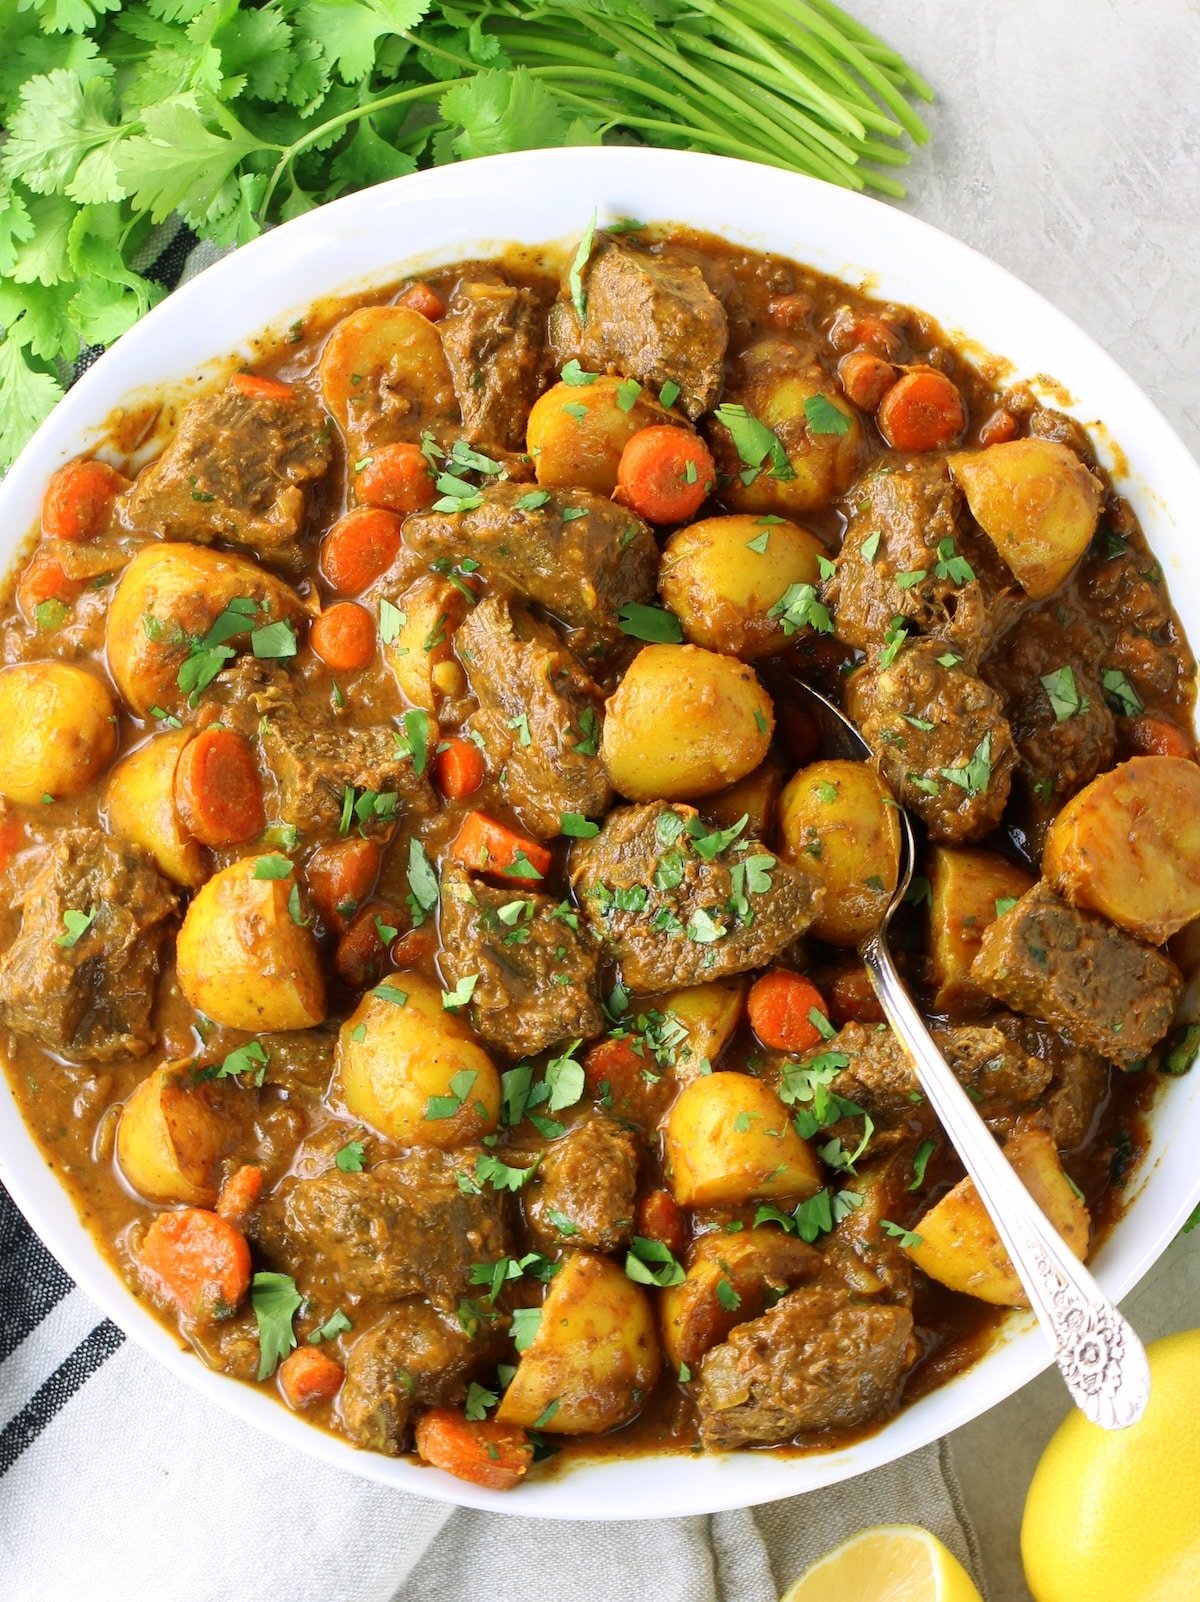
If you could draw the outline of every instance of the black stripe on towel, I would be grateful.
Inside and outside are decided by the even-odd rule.
[[[125,1337],[115,1325],[106,1320],[95,1327],[44,1383],[22,1410],[13,1417],[0,1433],[0,1477],[7,1472],[90,1376],[120,1347]]]
[[[10,1354],[72,1289],[72,1281],[43,1245],[4,1190],[0,1186],[0,1362]]]

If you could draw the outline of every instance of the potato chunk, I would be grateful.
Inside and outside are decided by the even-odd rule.
[[[653,1008],[675,1020],[687,1030],[687,1038],[678,1045],[674,1066],[675,1077],[681,1081],[701,1073],[702,1062],[715,1063],[732,1037],[743,1014],[748,981],[741,976],[674,990],[644,1003],[646,1010]]]
[[[470,604],[462,589],[438,574],[428,574],[417,580],[401,597],[398,604],[403,619],[395,639],[383,644],[383,656],[401,692],[411,704],[436,716],[444,700],[463,694],[467,684],[465,673],[454,653],[453,637]]]
[[[320,357],[319,373],[323,402],[342,431],[355,457],[372,446],[403,441],[417,443],[425,429],[434,430],[459,421],[459,411],[449,367],[436,326],[421,314],[405,306],[373,306],[352,311],[335,326]]]
[[[929,918],[929,954],[933,979],[938,987],[934,1009],[940,1012],[968,1008],[976,1013],[989,1009],[992,1001],[970,978],[970,968],[981,946],[984,931],[996,918],[1006,902],[1020,898],[1035,882],[1026,870],[994,851],[932,847],[928,863],[931,899]]]
[[[680,617],[687,638],[695,644],[751,660],[785,649],[796,631],[785,629],[783,617],[771,613],[793,585],[820,583],[819,559],[827,550],[815,534],[791,521],[761,521],[748,514],[708,518],[677,530],[666,543],[658,584],[664,603]]]
[[[537,1330],[520,1358],[515,1374],[495,1414],[500,1422],[538,1428],[549,1433],[599,1434],[629,1422],[640,1410],[661,1372],[661,1358],[651,1302],[645,1291],[630,1281],[616,1261],[590,1252],[572,1252],[550,1283]]]
[[[209,1206],[217,1199],[217,1165],[225,1149],[229,1130],[211,1101],[208,1086],[194,1082],[191,1063],[177,1062],[156,1069],[141,1082],[122,1108],[116,1134],[116,1160],[124,1179],[143,1197],[151,1202]]]
[[[556,383],[537,400],[530,413],[527,430],[527,452],[532,458],[538,483],[549,487],[580,488],[609,497],[617,486],[617,470],[625,443],[643,427],[681,421],[655,402],[648,391],[617,376],[602,375],[585,384]]]
[[[782,1100],[760,1080],[740,1072],[719,1072],[697,1077],[678,1095],[666,1123],[664,1149],[668,1180],[674,1199],[684,1206],[736,1205],[755,1199],[782,1197],[803,1199],[821,1187],[821,1176],[816,1159],[794,1128]]]
[[[769,1292],[781,1293],[820,1273],[821,1257],[812,1247],[774,1227],[761,1227],[732,1235],[722,1230],[701,1237],[694,1246],[685,1282],[664,1290],[659,1302],[664,1350],[670,1367],[678,1373],[682,1364],[694,1371],[707,1350],[721,1342],[737,1324],[757,1317],[767,1308]]]
[[[325,1015],[325,988],[318,949],[311,930],[293,921],[288,902],[296,883],[293,873],[283,878],[256,878],[256,857],[247,857],[217,872],[202,887],[188,909],[177,939],[176,963],[179,986],[186,999],[200,1012],[222,1026],[257,1032],[302,1029],[321,1023]]]
[[[1054,593],[1065,581],[1095,534],[1102,497],[1101,485],[1069,447],[1049,440],[1029,438],[996,444],[980,452],[957,453],[947,459],[951,474],[963,491],[972,514],[1029,596],[1038,600]]]
[[[56,798],[73,796],[84,790],[112,759],[117,746],[116,707],[106,685],[92,673],[61,661],[22,663],[0,670],[0,795],[18,803],[39,804],[47,795]]]
[[[972,1180],[964,1179],[921,1218],[915,1229],[921,1244],[905,1248],[910,1259],[931,1278],[953,1290],[1001,1306],[1028,1307],[1028,1301]],[[1063,1170],[1052,1137],[1038,1128],[1015,1133],[1005,1146],[1005,1154],[1020,1179],[1071,1250],[1082,1262],[1088,1253],[1090,1215]]]
[[[899,870],[900,830],[896,810],[883,779],[866,763],[838,759],[816,762],[797,772],[783,789],[779,804],[783,859],[815,876],[827,888],[822,912],[811,928],[814,935],[832,945],[855,946],[878,923],[895,888]]]
[[[1200,915],[1200,767],[1188,759],[1163,756],[1138,756],[1097,777],[1064,806],[1052,824],[1044,849],[1043,868],[1047,878],[1070,903],[1099,913],[1138,938],[1159,945]]]
[[[159,734],[134,750],[115,769],[109,781],[105,800],[110,830],[145,847],[153,855],[162,874],[187,888],[199,888],[207,872],[203,850],[182,825],[174,800],[174,777],[180,754],[194,735],[190,728]]]
[[[402,1145],[452,1149],[479,1140],[497,1127],[501,1086],[496,1068],[465,1020],[444,1007],[437,986],[413,972],[392,974],[384,986],[364,996],[339,1033],[336,1081],[349,1112]]]
[[[774,725],[774,706],[750,667],[738,660],[691,645],[651,644],[641,649],[606,708],[601,755],[615,790],[635,801],[687,799],[712,794],[748,775],[765,759]]]

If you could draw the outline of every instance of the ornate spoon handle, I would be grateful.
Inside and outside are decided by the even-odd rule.
[[[1037,1316],[1052,1342],[1056,1361],[1076,1405],[1094,1423],[1108,1429],[1121,1429],[1138,1420],[1148,1401],[1150,1381],[1147,1360],[1140,1340],[1088,1271],[1068,1249],[1017,1176],[938,1049],[902,981],[881,932],[867,940],[860,949],[887,1018],[912,1057],[921,1087],[977,1188]]]

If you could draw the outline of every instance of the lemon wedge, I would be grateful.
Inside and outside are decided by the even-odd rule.
[[[787,1590],[782,1602],[983,1602],[979,1593],[959,1561],[935,1536],[918,1526],[894,1525],[864,1529],[824,1556]]]

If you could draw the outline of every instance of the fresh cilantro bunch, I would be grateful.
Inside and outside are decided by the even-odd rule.
[[[62,393],[61,375],[85,347],[111,344],[164,293],[141,272],[152,227],[178,214],[203,238],[225,247],[352,190],[443,162],[544,146],[598,143],[613,133],[652,143],[740,156],[895,195],[903,189],[874,165],[897,166],[909,158],[894,141],[928,137],[905,96],[931,93],[902,59],[828,0],[810,0],[792,10],[754,0],[268,0],[133,0],[0,0],[0,328],[0,467],[5,466]]]

